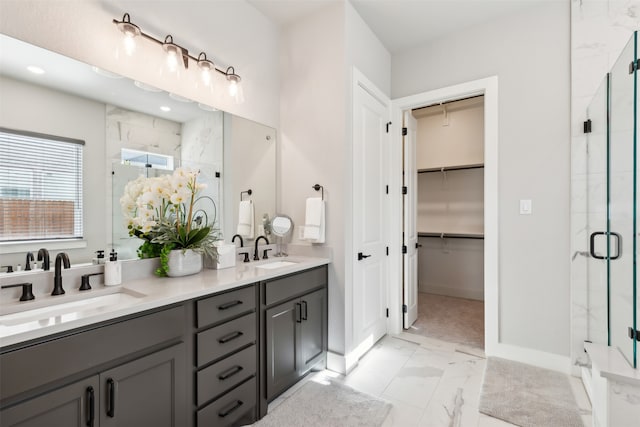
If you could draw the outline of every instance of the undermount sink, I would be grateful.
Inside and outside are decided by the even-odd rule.
[[[297,264],[295,263],[297,262],[289,261],[275,261],[270,263],[259,265],[257,265],[256,268],[269,269],[275,269],[289,266]]]
[[[43,307],[29,309],[23,306],[16,306],[22,310],[7,314],[0,315],[0,325],[5,326],[12,326],[34,322],[38,322],[46,324],[53,323],[63,323],[80,317],[83,312],[97,313],[113,307],[121,307],[134,304],[146,295],[127,289],[120,289],[118,292],[77,300],[61,303],[48,305]]]

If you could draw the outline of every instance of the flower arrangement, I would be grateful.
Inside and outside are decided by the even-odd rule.
[[[168,256],[171,250],[178,249],[185,251],[189,249],[208,255],[215,260],[217,256],[215,243],[219,238],[219,230],[214,227],[216,218],[216,208],[212,198],[198,195],[207,186],[197,182],[199,171],[186,168],[177,168],[172,175],[147,178],[142,176],[126,184],[120,203],[130,235],[145,240],[138,250],[138,256],[142,258],[160,257],[161,265],[155,274],[166,277],[168,270]],[[206,211],[195,206],[206,199],[213,205],[213,217],[211,222]]]

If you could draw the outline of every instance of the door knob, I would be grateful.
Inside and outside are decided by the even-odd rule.
[[[362,251],[361,253],[360,251],[358,254],[358,259],[359,261],[369,257],[372,255],[363,255]]]

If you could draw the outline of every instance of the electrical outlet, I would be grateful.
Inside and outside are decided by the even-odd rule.
[[[304,238],[304,226],[298,226],[298,238],[299,240],[303,240]]]

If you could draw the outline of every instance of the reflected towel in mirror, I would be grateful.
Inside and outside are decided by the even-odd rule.
[[[308,198],[306,201],[306,210],[304,231],[303,235],[303,239],[314,243],[325,243],[325,201],[321,198]]]
[[[251,200],[240,201],[239,208],[239,216],[237,229],[237,233],[244,238],[252,239],[254,236],[254,208],[253,204]]]

